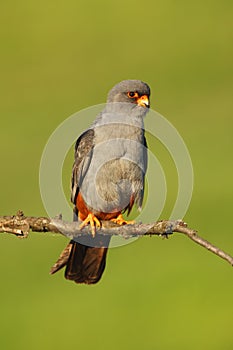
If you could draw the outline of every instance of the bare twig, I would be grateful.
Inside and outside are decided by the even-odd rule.
[[[171,233],[178,232],[184,234],[192,240],[225,260],[233,266],[233,257],[199,236],[198,236],[196,231],[187,227],[187,224],[180,220],[173,221],[167,220],[163,220],[154,223],[146,224],[139,223],[137,224],[120,226],[110,221],[101,221],[102,227],[98,230],[98,234],[105,235],[115,235],[120,236],[126,239],[134,237],[149,235],[155,235],[168,237]],[[77,238],[91,233],[89,227],[85,227],[81,231],[79,222],[64,222],[61,217],[52,219],[44,217],[25,217],[22,211],[18,211],[16,216],[0,216],[0,232],[10,233],[20,237],[27,237],[30,230],[34,232],[50,232],[62,234],[71,239]]]

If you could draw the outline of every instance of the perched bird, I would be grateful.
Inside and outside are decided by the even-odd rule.
[[[145,83],[138,80],[125,80],[114,86],[109,92],[105,108],[96,118],[93,124],[78,139],[75,146],[75,159],[72,172],[71,191],[71,199],[74,205],[74,217],[82,221],[81,227],[90,224],[93,236],[82,237],[77,241],[71,240],[55,264],[51,269],[50,273],[54,273],[66,265],[65,278],[80,283],[93,284],[99,281],[105,268],[107,252],[110,238],[97,235],[95,236],[96,227],[100,226],[100,220],[112,220],[119,224],[127,224],[122,215],[125,211],[130,212],[134,204],[140,209],[142,205],[144,190],[144,179],[147,166],[147,147],[144,132],[144,117],[149,109],[150,87]]]

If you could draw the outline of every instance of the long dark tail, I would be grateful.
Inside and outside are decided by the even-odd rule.
[[[97,283],[100,279],[102,275],[105,268],[106,262],[106,257],[108,248],[104,247],[99,248],[83,245],[76,242],[72,242],[72,247],[68,262],[66,267],[65,276],[68,280],[73,280],[77,283],[81,283],[92,284]]]
[[[65,274],[65,278],[75,281],[77,283],[81,283],[92,284],[97,283],[100,279],[104,271],[106,263],[106,257],[110,240],[110,237],[105,237],[97,235],[95,238],[91,237],[84,237],[84,242],[89,245],[82,244],[72,240],[70,242],[61,254],[58,260],[51,269],[50,272],[52,274],[56,272],[65,266],[66,266]]]

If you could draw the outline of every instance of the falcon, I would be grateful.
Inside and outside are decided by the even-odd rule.
[[[106,257],[110,240],[110,237],[103,236],[96,234],[96,228],[101,226],[101,220],[111,220],[121,225],[131,223],[123,218],[122,214],[126,211],[128,215],[134,205],[140,210],[142,205],[144,193],[144,180],[147,167],[147,146],[144,131],[144,118],[150,107],[150,89],[147,84],[139,80],[124,80],[113,87],[108,94],[107,101],[104,109],[97,116],[91,127],[81,134],[75,145],[75,158],[72,172],[71,187],[71,200],[74,205],[74,220],[79,220],[81,228],[90,224],[92,235],[86,235],[76,240],[71,240],[60,256],[58,260],[51,269],[50,274],[54,273],[66,266],[65,273],[65,278],[79,283],[92,284],[97,283],[100,279],[106,266]]]

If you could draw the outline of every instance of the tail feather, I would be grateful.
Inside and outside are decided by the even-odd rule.
[[[100,279],[104,271],[106,263],[106,257],[110,240],[110,237],[105,237],[97,235],[94,239],[92,237],[88,238],[90,244],[92,242],[92,246],[79,243],[75,241],[71,240],[70,242],[60,255],[58,260],[53,266],[50,271],[51,274],[54,274],[65,266],[66,266],[65,274],[65,278],[80,283],[92,284],[97,283]],[[87,238],[86,236],[84,242],[87,243]]]
[[[72,248],[66,268],[65,274],[65,278],[70,279],[68,280],[73,280],[77,283],[81,283],[92,284],[97,283],[100,279],[102,275],[105,268],[106,262],[106,257],[108,248],[104,247],[99,248],[87,246],[81,244],[76,242],[72,242]]]

